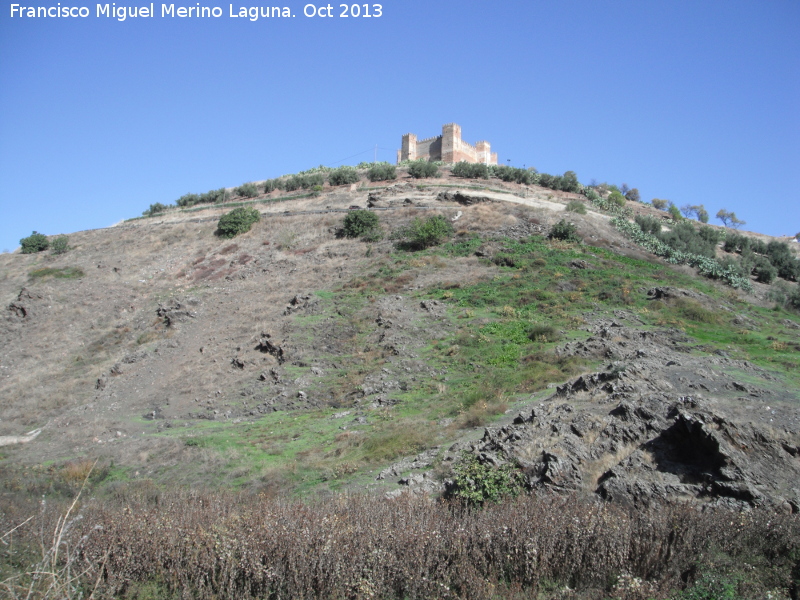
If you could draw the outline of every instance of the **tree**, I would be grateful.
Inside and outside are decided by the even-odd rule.
[[[576,174],[574,171],[567,171],[561,178],[561,183],[560,190],[568,192],[579,192],[581,187]]]
[[[692,215],[695,214],[695,206],[687,204],[684,205],[680,207],[680,211],[686,219],[687,218],[691,218]]]
[[[680,210],[675,204],[671,203],[668,210],[669,214],[673,221],[679,222],[683,220]]]
[[[641,200],[640,194],[638,188],[633,188],[629,190],[624,194],[629,201],[640,202]]]
[[[738,219],[735,214],[735,212],[730,212],[725,209],[720,209],[716,215],[716,218],[723,222],[724,226],[732,228],[737,229],[741,226],[746,224],[746,222]]]
[[[709,219],[709,214],[702,204],[693,207],[698,220],[703,224],[707,224]]]
[[[380,181],[392,180],[396,179],[396,170],[395,166],[388,163],[383,162],[381,163],[373,163],[368,170],[367,176],[371,182]]]
[[[652,198],[651,203],[656,209],[660,210],[664,210],[668,206],[669,202],[668,200],[664,199]]]
[[[49,242],[46,236],[43,234],[33,231],[31,235],[20,240],[21,249],[22,253],[27,254],[35,253],[46,250],[49,246]]]
[[[622,195],[627,195],[627,194],[630,190],[630,189],[627,183],[623,183],[619,189],[620,193],[624,194]]]
[[[348,166],[342,166],[330,172],[329,177],[329,182],[331,186],[337,186],[357,183],[360,179],[356,169]]]
[[[233,210],[220,218],[218,224],[218,235],[225,238],[232,238],[239,234],[249,231],[252,225],[260,220],[260,214],[258,210],[248,207],[241,207]]]
[[[150,205],[149,209],[148,209],[142,213],[144,217],[145,216],[150,217],[162,212],[164,212],[170,207],[161,203],[155,203]]]
[[[438,166],[434,163],[422,159],[410,163],[408,169],[408,174],[415,178],[428,178],[435,177],[438,172]]]

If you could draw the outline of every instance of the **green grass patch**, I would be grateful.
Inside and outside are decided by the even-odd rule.
[[[83,270],[77,267],[69,267],[55,268],[49,267],[35,270],[29,272],[29,276],[34,279],[42,279],[50,277],[60,279],[76,279],[86,276]]]

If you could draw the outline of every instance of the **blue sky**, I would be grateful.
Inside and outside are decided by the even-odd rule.
[[[199,3],[222,8],[223,18],[162,18],[156,2],[156,18],[118,20],[95,16],[95,4],[61,1],[62,6],[88,6],[89,18],[10,18],[11,1],[1,0],[0,31],[0,249],[13,250],[33,229],[49,235],[105,226],[138,215],[153,202],[172,203],[183,194],[272,177],[313,167],[371,160],[377,144],[379,160],[394,161],[402,133],[436,136],[445,122],[459,122],[466,141],[489,140],[502,162],[559,174],[572,169],[582,182],[605,181],[639,188],[643,199],[667,198],[678,204],[704,204],[712,216],[723,207],[747,222],[746,229],[777,235],[800,232],[797,177],[800,167],[800,2],[787,1],[583,0],[489,2],[385,0],[382,18],[303,17],[304,2],[286,3],[296,17],[251,20],[228,17],[230,4]],[[58,6],[52,0],[29,0],[39,6]],[[150,6],[146,3],[116,3],[127,6]]]

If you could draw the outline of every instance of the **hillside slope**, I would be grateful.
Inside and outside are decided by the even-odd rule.
[[[514,464],[522,468],[528,486],[583,491],[638,504],[653,498],[702,497],[724,502],[769,503],[800,512],[800,385],[796,315],[769,309],[762,300],[695,276],[689,268],[669,266],[635,246],[610,225],[608,215],[564,213],[565,203],[580,196],[535,187],[442,180],[327,189],[317,196],[257,205],[263,217],[249,233],[224,241],[213,234],[223,207],[171,213],[70,236],[71,251],[61,255],[0,255],[0,303],[6,308],[0,327],[1,435],[15,436],[41,427],[42,433],[28,444],[3,447],[0,467],[6,492],[35,494],[74,482],[96,458],[106,486],[157,485],[225,486],[294,491],[356,489],[443,491],[463,451],[472,451],[485,465]],[[348,206],[373,206],[387,235],[415,218],[441,214],[453,222],[457,234],[447,243],[424,251],[400,251],[389,237],[371,244],[336,236]],[[543,236],[566,214],[576,225],[584,245],[548,240]]]

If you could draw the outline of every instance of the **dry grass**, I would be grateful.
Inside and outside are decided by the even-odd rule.
[[[662,505],[651,511],[636,511],[570,496],[523,497],[479,510],[407,496],[391,502],[363,496],[339,496],[307,503],[273,497],[274,481],[286,475],[265,471],[259,494],[165,493],[144,485],[106,505],[91,503],[81,508],[82,520],[53,518],[58,509],[51,507],[17,529],[15,544],[37,544],[38,528],[55,520],[58,536],[48,544],[77,549],[68,556],[54,552],[43,570],[48,576],[70,563],[75,569],[69,579],[102,598],[136,598],[146,588],[157,598],[186,597],[217,600],[263,598],[435,598],[439,599],[554,598],[568,585],[571,598],[624,597],[628,600],[660,599],[674,595],[675,589],[692,583],[706,565],[722,556],[734,567],[748,561],[751,575],[737,584],[742,597],[764,597],[768,589],[786,594],[792,563],[788,558],[800,538],[800,518],[757,509],[744,514],[724,509],[700,510],[689,505]],[[619,595],[622,573],[647,584]],[[30,597],[76,597],[66,590],[60,595]],[[20,581],[5,580],[6,589]]]

